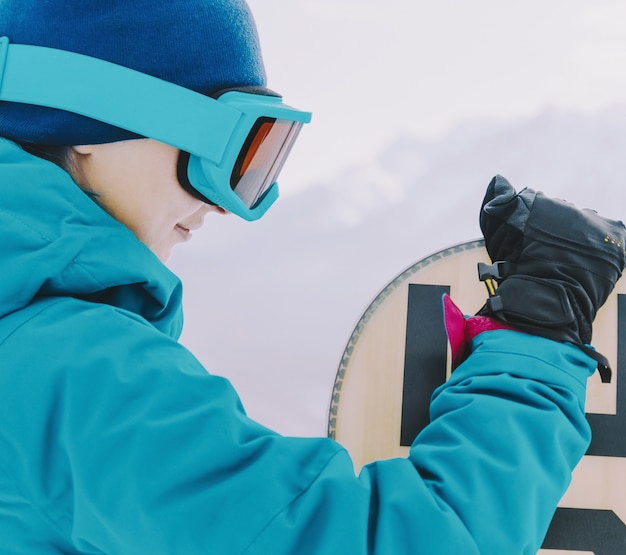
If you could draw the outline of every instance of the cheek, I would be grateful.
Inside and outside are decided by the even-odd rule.
[[[149,179],[145,180],[147,186],[143,189],[144,197],[144,204],[147,209],[142,212],[149,212],[155,220],[159,220],[162,225],[168,221],[175,223],[181,218],[196,211],[203,203],[186,192],[178,182],[174,163],[167,164],[161,163],[151,171]]]
[[[207,206],[206,204],[187,193],[180,185],[177,184],[173,187],[175,192],[171,195],[169,209],[169,216],[174,224],[178,223],[182,220],[190,217],[199,212],[203,211],[203,208]]]
[[[159,196],[158,201],[154,196],[151,202],[142,208],[142,229],[144,234],[149,235],[152,241],[178,239],[177,225],[184,222],[190,223],[190,219],[195,221],[199,218],[195,215],[202,213],[206,204],[190,195],[176,183],[170,185],[166,194]]]

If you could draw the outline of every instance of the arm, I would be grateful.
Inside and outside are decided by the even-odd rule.
[[[36,507],[66,544],[90,553],[170,554],[335,554],[531,553],[540,543],[555,503],[567,484],[570,470],[586,448],[588,437],[582,407],[584,380],[594,363],[574,347],[512,332],[492,331],[475,338],[475,351],[433,398],[433,422],[416,441],[409,458],[375,462],[356,477],[348,454],[332,440],[281,437],[247,418],[228,380],[210,374],[181,346],[142,321],[99,304],[61,302],[46,309],[3,343],[3,359],[21,371],[2,376],[3,391],[20,392],[4,402],[5,429],[3,464],[27,501],[13,508]],[[21,348],[25,337],[40,336],[39,349],[30,352]],[[508,414],[512,426],[500,427],[503,415]],[[85,352],[84,337],[92,337],[92,348]],[[79,326],[80,337],[67,332]]]
[[[510,331],[492,331],[475,337],[472,354],[454,373],[451,379],[435,393],[431,407],[432,422],[414,442],[408,458],[377,462],[365,467],[356,483],[350,479],[349,460],[337,456],[312,487],[267,528],[248,553],[293,553],[405,553],[428,554],[453,553],[489,555],[535,554],[540,547],[557,503],[569,484],[571,471],[587,449],[590,436],[584,413],[585,381],[595,368],[595,362],[573,346]],[[285,551],[275,548],[290,541]],[[292,540],[284,531],[292,528]],[[315,546],[309,552],[301,546]]]

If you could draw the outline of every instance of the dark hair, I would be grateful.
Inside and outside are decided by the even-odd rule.
[[[18,142],[17,144],[25,151],[40,158],[47,160],[55,164],[67,172],[71,177],[87,195],[100,205],[102,206],[98,200],[99,194],[96,192],[88,190],[81,186],[76,179],[76,169],[71,159],[69,154],[71,147],[64,145],[45,145],[30,143]]]
[[[54,163],[68,172],[68,154],[69,146],[61,145],[45,145],[21,142],[22,143],[18,143],[24,151]]]

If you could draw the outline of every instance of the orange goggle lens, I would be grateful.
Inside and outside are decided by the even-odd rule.
[[[231,175],[231,188],[248,208],[253,208],[262,197],[265,192],[275,182],[303,124],[299,122],[264,117],[257,120],[251,130],[237,159]]]

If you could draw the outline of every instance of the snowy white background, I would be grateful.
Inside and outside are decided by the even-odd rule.
[[[281,177],[282,198],[262,221],[250,224],[231,217],[210,217],[191,243],[179,247],[170,265],[185,283],[186,328],[182,339],[211,372],[231,378],[251,416],[284,434],[325,435],[327,410],[338,362],[356,321],[376,293],[406,266],[438,249],[479,236],[477,214],[485,187],[496,172],[505,176],[517,187],[529,186],[598,210],[608,216],[626,220],[626,33],[626,1],[595,0],[455,1],[392,0],[248,0],[257,20],[271,87],[281,92],[289,104],[314,111],[314,122],[305,129]]]

